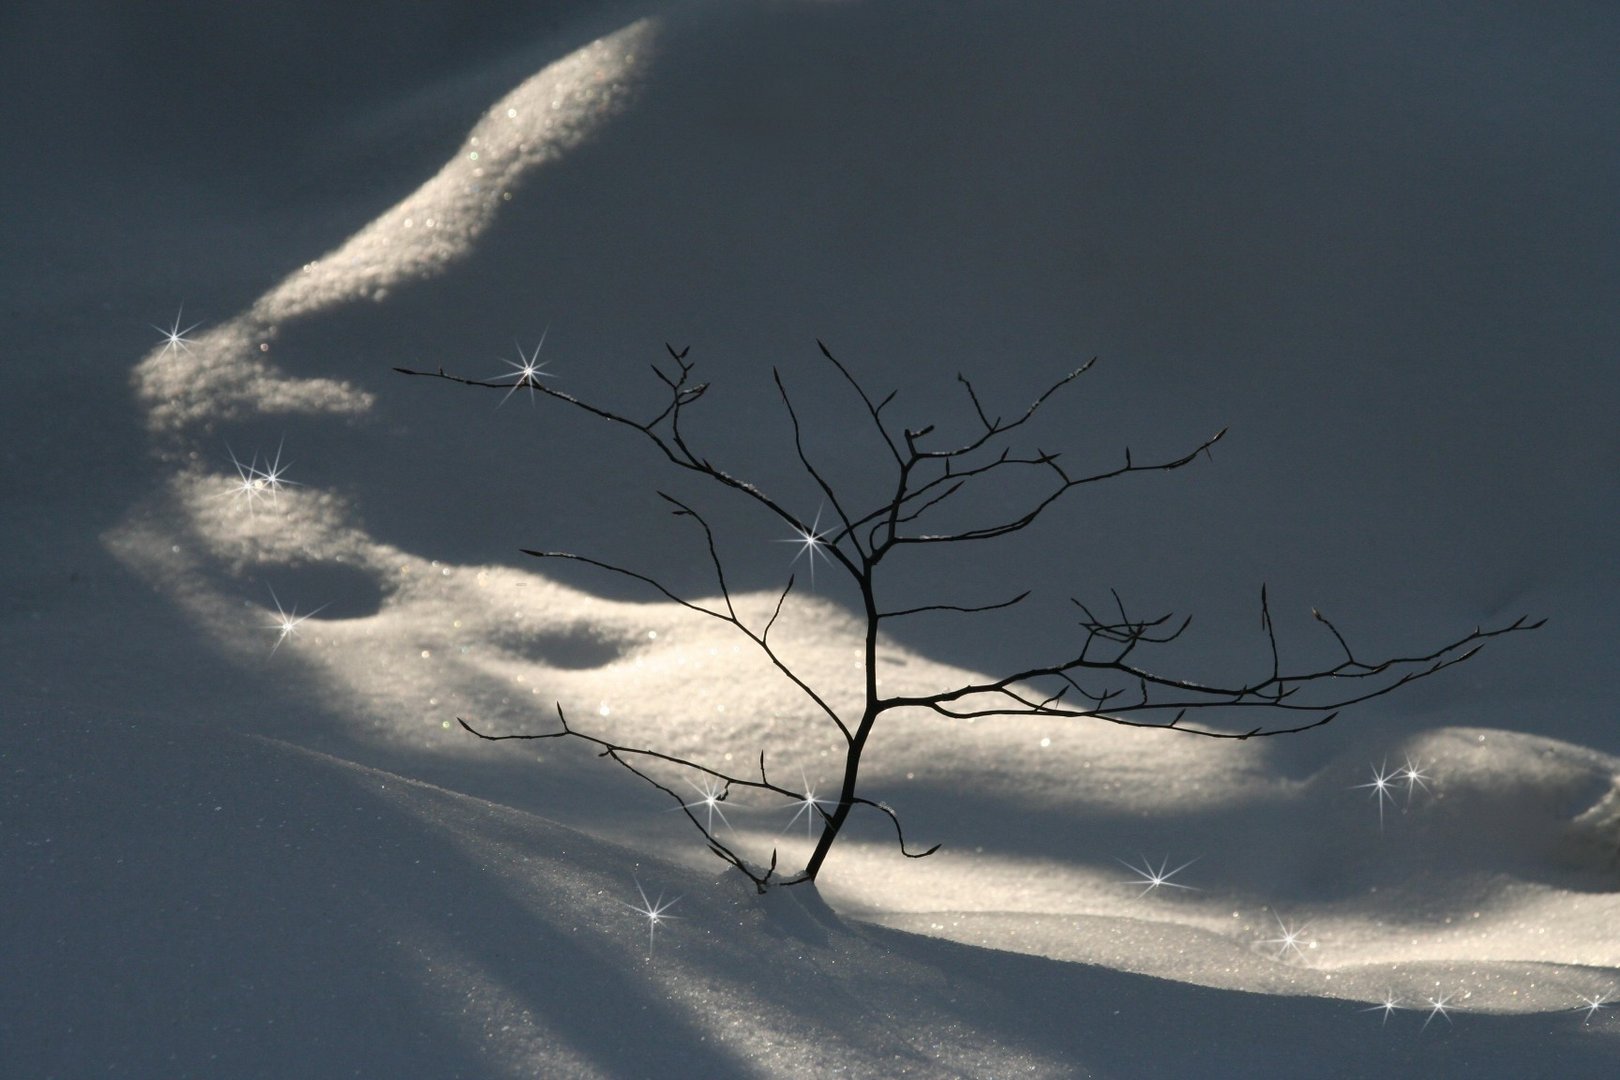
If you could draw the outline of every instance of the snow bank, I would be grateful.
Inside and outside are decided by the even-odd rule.
[[[1609,1075],[1620,995],[1620,750],[1606,678],[1615,631],[1614,296],[1612,17],[1449,17],[1401,8],[1250,13],[998,5],[576,5],[484,15],[433,4],[384,33],[320,4],[265,22],[196,5],[188,23],[136,23],[116,5],[85,5],[82,38],[41,8],[22,12],[4,48],[18,146],[79,132],[49,163],[4,178],[26,215],[3,253],[17,348],[5,448],[0,853],[9,915],[0,942],[0,1064],[14,1074],[674,1076]],[[1530,611],[1550,627],[1298,741],[1225,744],[1095,724],[898,717],[876,737],[862,776],[937,856],[902,860],[884,820],[856,820],[820,885],[758,897],[716,865],[669,802],[577,746],[477,744],[455,726],[548,731],[560,701],[579,726],[723,764],[767,756],[773,773],[830,788],[836,742],[734,632],[617,583],[520,558],[520,546],[577,549],[650,571],[694,599],[716,588],[695,537],[661,512],[641,448],[536,403],[393,376],[396,363],[492,379],[536,352],[566,390],[637,410],[665,340],[690,345],[712,387],[693,437],[812,517],[820,496],[772,431],[769,368],[778,364],[804,409],[811,452],[854,491],[874,482],[874,439],[817,362],[819,335],[908,422],[972,423],[955,371],[1007,410],[1094,352],[1105,360],[1031,438],[1089,461],[1182,450],[1227,423],[1234,430],[1208,468],[1097,494],[991,557],[904,568],[897,591],[974,604],[1022,574],[1051,595],[1017,620],[919,620],[883,644],[886,685],[946,686],[1062,646],[1069,598],[1118,587],[1137,606],[1198,612],[1184,661],[1221,670],[1255,662],[1254,595],[1265,579],[1289,648],[1312,650],[1311,603],[1355,637],[1399,649]],[[796,669],[840,702],[857,692],[848,598],[828,573],[778,628]],[[767,613],[792,556],[764,522],[710,505],[742,611]],[[807,843],[786,807],[727,806],[744,851],[802,858]],[[297,119],[249,123],[272,88]],[[168,63],[176,43],[242,74]],[[643,902],[678,898],[650,940]]]

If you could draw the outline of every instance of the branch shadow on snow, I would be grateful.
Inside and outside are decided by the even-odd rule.
[[[981,949],[787,911],[767,909],[735,875],[696,888],[648,961],[639,920],[616,906],[628,886],[614,852],[533,818],[266,741],[140,714],[118,720],[33,716],[12,735],[7,762],[27,779],[8,790],[7,864],[15,868],[5,1026],[8,1061],[26,1071],[93,1071],[103,1067],[283,1074],[316,1065],[329,1074],[497,1073],[573,1063],[615,1075],[754,1076],[747,1060],[721,1047],[694,1015],[702,1000],[671,1001],[682,986],[705,989],[721,1008],[746,1006],[761,1021],[751,1040],[783,1025],[874,1060],[905,1062],[924,1075],[985,1075],[1006,1057],[1046,1062],[1057,1075],[1431,1074],[1463,1067],[1480,1076],[1521,1075],[1536,1060],[1558,1060],[1565,1075],[1599,1075],[1613,1042],[1582,1030],[1579,1017],[1458,1015],[1425,1031],[1409,1013],[1383,1027],[1345,1002],[1233,992]]]
[[[521,896],[463,846],[385,793],[411,783],[235,733],[140,714],[125,719],[33,716],[11,736],[8,763],[24,777],[8,794],[7,866],[12,868],[4,1038],[11,1067],[31,1075],[91,1073],[117,1066],[135,1072],[290,1075],[314,1068],[323,1075],[455,1075],[524,1072],[524,1061],[577,1063],[613,1075],[749,1075],[737,1059],[709,1041],[634,960],[641,926],[613,903],[631,884],[610,859],[585,860],[550,849],[554,833],[536,832],[526,845],[537,861],[594,898],[598,910],[568,910],[537,873],[538,892]]]

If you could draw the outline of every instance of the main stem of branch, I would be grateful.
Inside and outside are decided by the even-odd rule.
[[[872,561],[863,561],[859,580],[865,611],[865,632],[863,646],[863,663],[865,679],[865,702],[860,720],[848,742],[844,774],[838,803],[826,823],[804,872],[805,879],[814,881],[855,803],[860,760],[866,744],[880,711],[877,683],[877,645],[879,617],[872,581],[874,567]]]

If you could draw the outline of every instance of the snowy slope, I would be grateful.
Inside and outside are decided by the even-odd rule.
[[[1440,1031],[1420,1030],[1418,1017],[1398,1014],[1384,1027],[1336,998],[1321,974],[1258,994],[1219,990],[1087,964],[988,951],[841,921],[800,889],[758,897],[743,884],[589,837],[532,815],[268,740],[154,716],[52,716],[47,723],[29,715],[9,744],[5,855],[9,882],[3,1034],[9,1072],[17,1076],[141,1075],[745,1076],[766,1075],[1023,1076],[1517,1074],[1555,1060],[1560,1075],[1599,1075],[1614,1056],[1612,1027],[1584,1028],[1579,1014],[1460,1013]],[[1161,948],[1147,926],[1124,934],[1096,919],[1065,919],[1067,937],[1113,938],[1139,957]],[[1486,967],[1522,988],[1591,986],[1544,967],[1495,963]],[[649,949],[635,882],[655,901],[674,900]],[[1187,962],[1229,960],[1211,934]],[[1428,969],[1456,981],[1463,970],[1453,961]]]
[[[3,17],[8,143],[2,193],[18,212],[1,256],[10,344],[0,519],[11,555],[0,574],[0,873],[8,916],[0,942],[0,1070],[12,1075],[887,1076],[1608,1075],[1618,1059],[1620,980],[1620,744],[1607,680],[1616,637],[1617,454],[1614,17],[1597,9],[1527,17],[1369,5],[1343,10],[937,4],[428,5],[383,27],[320,4],[249,13],[192,3],[139,19],[120,4],[24,5]],[[1044,598],[1016,617],[916,619],[885,645],[885,680],[935,689],[1041,657],[1074,638],[1069,596],[1196,612],[1183,663],[1228,671],[1265,663],[1255,597],[1265,581],[1288,649],[1315,656],[1311,604],[1371,647],[1400,652],[1529,612],[1549,627],[1495,642],[1472,663],[1292,741],[1228,744],[1092,725],[899,718],[875,740],[862,778],[938,856],[904,861],[880,821],[856,821],[819,885],[761,897],[714,861],[667,799],[577,747],[475,743],[453,723],[544,731],[560,701],[584,727],[722,764],[768,754],[775,774],[831,788],[833,739],[740,637],[618,580],[523,559],[519,547],[569,548],[649,571],[693,598],[716,588],[698,538],[662,511],[654,487],[705,500],[744,611],[768,614],[794,551],[741,507],[663,476],[637,444],[535,401],[394,376],[398,364],[494,379],[537,348],[558,388],[633,411],[652,403],[664,341],[687,346],[712,386],[692,437],[811,518],[821,497],[793,460],[769,377],[776,365],[804,408],[811,452],[852,491],[878,482],[878,445],[814,348],[821,337],[908,423],[972,424],[956,371],[1007,412],[1093,353],[1102,360],[1030,435],[1090,463],[1179,452],[1231,424],[1212,462],[1088,493],[989,555],[901,566],[896,595],[967,604],[1033,585]],[[849,596],[827,566],[779,628],[796,667],[837,702],[855,694]],[[789,809],[738,803],[726,827],[754,858],[808,850]],[[650,943],[640,893],[680,898]],[[286,468],[282,490],[243,489],[241,469]]]

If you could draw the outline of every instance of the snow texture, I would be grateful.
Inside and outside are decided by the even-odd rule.
[[[951,3],[416,4],[378,20],[338,4],[14,3],[0,19],[6,336],[0,568],[0,1072],[7,1076],[915,1077],[1614,1076],[1620,1054],[1620,735],[1611,690],[1620,585],[1620,236],[1619,18],[1604,5],[1507,10],[1474,6]],[[1078,465],[1178,454],[1230,424],[1211,461],[1086,491],[1000,545],[895,565],[894,603],[983,603],[1034,586],[1038,600],[1016,612],[896,621],[881,651],[884,689],[937,689],[1060,654],[1076,633],[1068,597],[1197,615],[1174,659],[1199,673],[1268,665],[1257,616],[1262,581],[1291,657],[1332,657],[1311,606],[1370,648],[1402,653],[1527,613],[1548,627],[1492,642],[1473,662],[1293,739],[1226,743],[1084,721],[896,716],[875,735],[861,779],[936,856],[904,860],[881,816],[856,817],[814,887],[755,893],[659,794],[579,745],[479,743],[460,730],[547,731],[560,701],[580,728],[747,772],[763,749],[774,778],[834,790],[839,738],[734,630],[600,572],[525,559],[520,547],[573,550],[653,573],[684,597],[716,593],[702,541],[653,492],[703,500],[744,616],[765,618],[798,550],[778,523],[662,471],[643,443],[544,401],[400,377],[396,365],[496,380],[538,354],[548,385],[635,414],[655,409],[663,342],[688,347],[711,391],[691,412],[693,443],[812,520],[823,499],[795,461],[769,370],[793,388],[817,464],[862,498],[884,483],[882,446],[815,348],[819,337],[909,425],[972,430],[958,371],[1003,415],[1093,354],[1098,366],[1048,407],[1030,437]],[[825,563],[809,589],[804,563],[777,636],[796,669],[841,706],[860,694],[853,597]],[[753,859],[807,857],[804,817],[737,796],[719,828]],[[991,520],[1029,495],[1013,486],[978,504]]]

